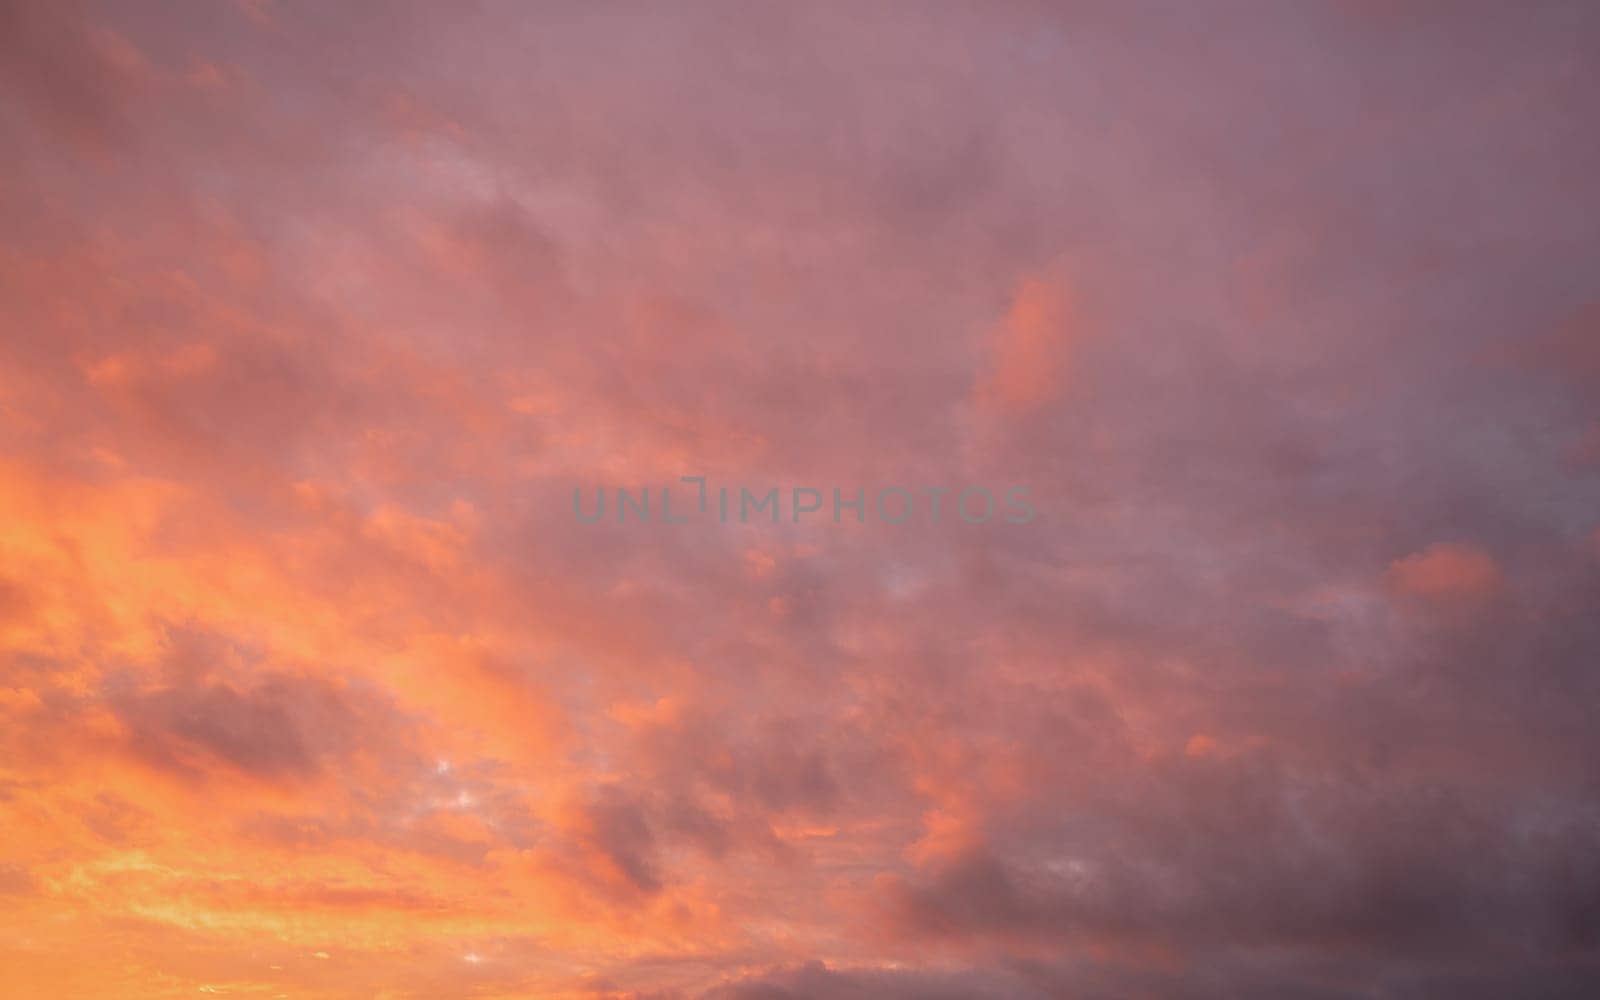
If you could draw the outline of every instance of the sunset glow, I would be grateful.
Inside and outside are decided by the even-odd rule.
[[[967,4],[158,2],[11,2],[0,11],[0,999],[131,998],[814,1000],[1600,996],[1600,6],[1556,3]],[[649,516],[619,515],[620,489],[649,496]],[[779,502],[741,517],[740,488]]]

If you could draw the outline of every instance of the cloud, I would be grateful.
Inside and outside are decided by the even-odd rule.
[[[1391,584],[1401,595],[1435,601],[1483,599],[1501,587],[1502,575],[1493,558],[1479,547],[1464,543],[1437,543],[1424,550],[1395,561],[1389,568],[1388,575]]]
[[[155,766],[181,773],[193,773],[220,764],[247,775],[267,780],[305,778],[317,773],[326,754],[352,739],[359,730],[360,718],[337,689],[313,680],[269,675],[242,689],[226,683],[193,682],[180,686],[114,695],[112,701],[117,718],[126,727],[132,752]]]
[[[517,12],[292,4],[6,6],[0,93],[0,457],[0,822],[6,831],[0,959],[23,995],[139,996],[212,990],[319,997],[1580,996],[1595,992],[1600,601],[1592,361],[1595,45],[1593,11],[1263,6],[1222,15],[1148,9],[753,7]],[[932,523],[576,524],[572,488],[667,487],[688,474],[734,488],[1026,487],[1038,517],[1027,525]]]
[[[3,27],[7,87],[24,100],[24,106],[43,128],[96,155],[105,156],[113,146],[127,143],[133,136],[128,105],[148,73],[143,55],[125,39],[105,29],[95,29],[84,22],[77,4],[60,5],[14,0],[0,8]]]
[[[1038,409],[1060,393],[1069,374],[1070,352],[1078,317],[1071,297],[1060,285],[1048,278],[1029,276],[1018,283],[1005,317],[989,335],[990,368],[975,389],[978,404],[1006,415]]]

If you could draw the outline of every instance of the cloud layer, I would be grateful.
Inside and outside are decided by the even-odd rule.
[[[0,992],[22,996],[557,997],[758,1000],[870,997],[1588,997],[1600,988],[1600,328],[1600,146],[1591,123],[1600,22],[1580,5],[1227,4],[1203,10],[985,5],[398,6],[395,4],[0,5],[0,680]],[[681,486],[684,475],[755,490],[1028,489],[1030,523],[830,518],[674,525],[575,521],[572,490]]]

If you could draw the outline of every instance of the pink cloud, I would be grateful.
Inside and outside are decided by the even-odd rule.
[[[1491,596],[1502,584],[1502,574],[1494,559],[1479,547],[1466,543],[1436,543],[1423,550],[1395,561],[1389,568],[1388,579],[1397,592],[1405,596],[1434,601],[1476,600]]]
[[[1069,375],[1070,354],[1077,320],[1071,296],[1055,281],[1041,277],[1026,277],[1017,284],[1004,319],[988,334],[989,367],[976,389],[978,404],[1004,414],[1025,412],[1042,407],[1061,392]]]

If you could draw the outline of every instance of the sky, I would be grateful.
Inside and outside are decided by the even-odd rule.
[[[1600,10],[1588,3],[437,3],[4,1],[0,29],[0,996],[663,1000],[1590,997],[1600,990]],[[616,488],[671,490],[684,524],[574,516]],[[777,520],[700,515],[686,477],[781,498]],[[911,491],[912,515],[895,524],[872,500],[890,486]],[[958,517],[962,490],[990,491],[995,517]],[[818,490],[824,511],[791,517],[794,487]]]

